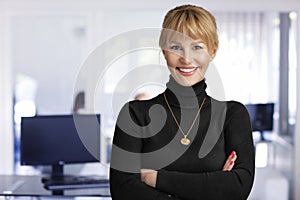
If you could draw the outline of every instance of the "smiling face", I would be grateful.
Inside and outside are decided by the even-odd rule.
[[[216,22],[214,16],[209,12],[201,7],[193,5],[183,5],[171,9],[165,16],[159,41],[159,44],[164,54],[169,69],[171,74],[178,83],[184,86],[190,86],[202,80],[210,62],[215,56],[219,43],[218,39]]]
[[[163,50],[164,56],[166,60],[168,68],[171,74],[178,84],[185,86],[191,86],[204,79],[204,75],[207,69],[210,62],[215,56],[213,53],[209,54],[208,48],[204,41],[200,39],[196,40],[186,37],[180,36],[182,37],[177,36],[168,42]]]

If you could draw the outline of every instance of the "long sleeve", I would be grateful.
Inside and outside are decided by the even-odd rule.
[[[168,195],[141,182],[139,174],[134,174],[122,172],[117,170],[111,169],[110,174],[110,184],[111,194],[112,200],[142,200],[140,199],[147,200],[178,200],[180,199],[173,196],[169,195]]]
[[[140,167],[140,156],[131,157],[131,152],[135,155],[141,154],[142,144],[142,139],[134,134],[140,134],[139,128],[136,124],[129,120],[137,117],[131,116],[126,116],[130,111],[125,108],[129,108],[129,104],[126,104],[121,110],[118,118],[113,141],[113,146],[111,158],[110,179],[110,188],[112,200],[179,200],[179,199],[166,193],[162,192],[143,183],[141,180],[139,171]],[[120,152],[119,149],[125,150]],[[127,127],[119,127],[124,125]],[[125,152],[124,154],[121,152]]]
[[[253,144],[251,126],[248,113],[244,106],[235,102],[229,102],[224,128],[225,146],[227,152],[235,150],[237,154],[237,158],[233,170],[229,171],[217,171],[198,173],[192,173],[176,171],[160,170],[159,169],[156,187],[160,190],[172,194],[176,195],[180,198],[186,200],[194,200],[198,199],[215,200],[223,199],[238,200],[247,199],[253,185],[255,164],[254,163],[254,148]]]

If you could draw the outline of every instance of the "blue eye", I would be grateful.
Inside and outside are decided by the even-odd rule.
[[[199,50],[203,49],[203,47],[199,45],[196,45],[192,48],[195,50]]]
[[[172,50],[177,50],[175,51],[179,50],[182,50],[181,46],[177,45],[173,45],[169,48]]]

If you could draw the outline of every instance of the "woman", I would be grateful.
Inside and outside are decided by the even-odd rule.
[[[210,63],[216,55],[218,44],[217,28],[214,17],[203,8],[192,5],[183,5],[170,10],[165,17],[160,38],[160,45],[167,63],[171,75],[166,89],[163,93],[152,99],[144,101],[133,101],[126,104],[121,110],[118,118],[113,141],[112,159],[110,173],[110,187],[113,200],[130,200],[179,199],[183,200],[210,199],[218,200],[223,199],[238,200],[247,199],[252,187],[254,176],[254,151],[251,128],[248,112],[242,104],[234,101],[222,102],[214,99],[205,93],[206,85],[204,75]]]

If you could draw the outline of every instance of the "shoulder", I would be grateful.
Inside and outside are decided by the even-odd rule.
[[[129,107],[132,111],[142,111],[149,110],[150,107],[156,104],[161,104],[163,97],[162,98],[163,93],[162,93],[150,99],[144,100],[134,100],[130,101],[127,103]]]
[[[151,99],[147,100],[133,100],[128,102],[124,104],[119,113],[119,118],[122,117],[122,118],[131,117],[135,122],[139,124],[144,125],[148,123],[150,119],[149,116],[149,112],[151,108],[155,107],[155,105],[160,104],[163,99],[162,94],[159,94],[159,95]]]
[[[249,118],[249,114],[247,109],[244,104],[240,103],[242,102],[234,101],[227,101],[227,115],[229,118],[234,117],[236,117]]]
[[[212,105],[219,105],[217,106],[221,107],[226,110],[226,114],[227,118],[229,118],[236,115],[248,115],[248,112],[245,106],[245,105],[240,102],[232,100],[228,101],[223,101],[217,100],[213,98],[211,98]]]
[[[234,110],[241,110],[239,109],[243,110],[247,108],[240,102],[232,100],[228,101],[224,101],[218,100],[212,97],[208,96],[208,97],[210,100],[212,104],[219,105],[225,105],[227,109]]]
[[[246,107],[241,102],[235,101],[231,100],[233,101],[227,101],[227,105],[228,109],[237,110],[237,111],[240,110],[246,110]]]

